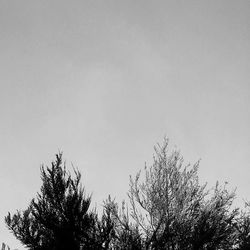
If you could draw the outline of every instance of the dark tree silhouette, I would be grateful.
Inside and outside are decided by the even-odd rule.
[[[92,227],[95,223],[95,217],[94,213],[88,212],[91,200],[90,196],[86,196],[83,188],[80,183],[81,175],[79,171],[74,170],[75,176],[74,179],[66,169],[65,165],[62,161],[62,153],[56,155],[56,160],[52,163],[50,168],[42,166],[41,171],[42,186],[40,191],[37,195],[36,199],[33,199],[27,209],[22,212],[18,211],[12,216],[9,212],[5,219],[7,226],[22,243],[30,249],[47,249],[62,250],[66,249],[79,250],[81,245],[86,248],[92,241],[91,236]]]

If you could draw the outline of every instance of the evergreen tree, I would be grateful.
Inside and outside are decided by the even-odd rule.
[[[144,173],[140,172],[135,177],[130,179],[129,199],[130,207],[123,202],[120,210],[117,203],[109,197],[104,203],[102,214],[99,218],[95,211],[89,211],[91,197],[86,195],[85,191],[80,182],[81,176],[79,171],[74,170],[74,177],[67,171],[61,153],[56,155],[56,160],[52,162],[51,167],[41,167],[41,173],[42,185],[40,191],[24,211],[18,211],[12,216],[9,212],[5,219],[7,226],[20,241],[30,250],[80,250],[84,249],[93,250],[97,249],[104,250],[195,250],[245,250],[250,249],[250,211],[238,213],[238,209],[232,209],[232,203],[236,194],[228,190],[226,184],[222,187],[217,183],[214,188],[208,190],[206,185],[200,185],[198,177],[198,171],[199,163],[184,165],[184,161],[179,151],[168,152],[168,139],[165,139],[163,145],[156,146],[153,163],[150,167],[146,166]]]
[[[41,171],[42,186],[40,191],[37,195],[36,199],[33,199],[27,209],[22,212],[18,211],[12,216],[9,212],[5,219],[7,226],[22,243],[30,249],[43,250],[48,249],[53,250],[62,250],[66,249],[79,250],[81,245],[86,247],[91,241],[91,227],[94,223],[95,217],[93,213],[88,212],[91,200],[91,196],[86,196],[83,188],[80,183],[81,175],[79,171],[74,170],[75,174],[74,179],[66,169],[65,165],[62,161],[62,153],[56,155],[56,160],[52,163],[50,168],[42,166]]]
[[[184,160],[178,151],[168,152],[168,141],[166,138],[162,146],[155,147],[155,156],[151,167],[145,166],[144,179],[141,178],[141,172],[138,173],[135,178],[131,178],[130,185],[129,195],[131,206],[131,215],[142,234],[145,242],[145,249],[191,250],[201,250],[232,249],[235,241],[235,234],[234,225],[238,210],[231,211],[231,206],[235,195],[234,192],[229,192],[225,187],[221,188],[217,183],[212,194],[206,189],[206,185],[200,185],[197,174],[199,162],[190,167],[190,165],[184,166]]]
[[[249,250],[250,248],[250,207],[250,203],[246,201],[245,206],[245,210],[241,211],[240,215],[237,220],[237,222],[235,225],[237,237],[237,250]]]

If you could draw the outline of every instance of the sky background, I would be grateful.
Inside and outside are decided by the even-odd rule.
[[[250,0],[168,1],[62,1],[6,1],[0,0],[0,171],[0,195],[1,199],[0,214],[0,244],[3,240],[12,248],[24,249],[4,226],[4,217],[8,211],[14,212],[18,209],[25,209],[40,187],[40,164],[49,165],[58,151],[62,150],[67,164],[70,170],[72,164],[80,170],[83,176],[82,180],[88,193],[92,193],[94,205],[101,207],[102,201],[110,194],[120,200],[126,197],[129,186],[129,174],[133,175],[144,166],[144,162],[152,163],[153,147],[157,142],[162,142],[164,136],[169,137],[171,148],[180,149],[186,163],[193,163],[201,159],[199,174],[201,182],[207,182],[211,187],[218,179],[222,184],[227,180],[232,188],[237,187],[237,193],[240,199],[250,199],[250,153]]]

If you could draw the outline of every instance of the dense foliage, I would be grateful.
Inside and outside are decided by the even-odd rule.
[[[134,178],[130,177],[129,204],[122,202],[120,209],[116,202],[109,196],[104,203],[102,215],[98,215],[95,210],[90,210],[91,197],[86,195],[84,189],[80,184],[81,176],[79,171],[74,170],[74,176],[66,171],[66,167],[62,160],[62,154],[56,154],[56,160],[48,167],[41,167],[41,174],[42,184],[40,192],[24,211],[17,211],[14,215],[8,214],[5,218],[6,225],[13,233],[18,240],[29,249],[37,250],[92,249],[142,250],[151,249],[158,250],[162,249],[173,250],[227,250],[234,249],[243,250],[250,249],[250,220],[249,203],[245,210],[233,209],[232,204],[235,197],[235,191],[228,191],[226,184],[221,187],[218,182],[213,188],[208,189],[206,185],[200,185],[198,178],[199,161],[193,165],[185,165],[182,157],[178,151],[169,151],[168,141],[166,138],[162,145],[155,146],[155,153],[151,167],[145,166],[144,172],[139,172]]]
[[[40,191],[37,195],[36,199],[33,199],[27,209],[21,212],[19,211],[11,217],[10,212],[5,220],[8,227],[20,241],[30,249],[79,249],[79,244],[88,244],[91,233],[91,225],[94,224],[94,215],[88,212],[91,199],[85,196],[83,188],[81,188],[80,183],[81,176],[79,172],[75,170],[75,178],[73,179],[66,169],[62,162],[62,154],[57,154],[55,162],[51,163],[51,168],[41,168],[41,178],[43,183]]]

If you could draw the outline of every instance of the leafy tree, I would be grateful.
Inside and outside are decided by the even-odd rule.
[[[125,206],[125,202],[122,203],[122,207],[119,211],[118,204],[113,200],[111,200],[110,195],[108,199],[105,203],[104,209],[109,213],[111,222],[112,221],[113,226],[112,237],[110,241],[110,244],[108,249],[125,250],[138,250],[143,249],[143,240],[139,231],[138,226],[130,222],[130,217],[128,211],[128,207],[126,210]]]
[[[7,226],[22,243],[30,249],[42,250],[49,249],[61,250],[66,249],[79,250],[80,246],[87,247],[91,242],[91,227],[94,223],[95,216],[92,212],[88,212],[91,200],[90,196],[86,196],[83,188],[80,183],[81,175],[79,171],[74,170],[75,174],[75,179],[70,175],[62,161],[62,153],[56,155],[56,160],[52,163],[50,168],[42,166],[41,171],[42,186],[40,191],[37,195],[36,199],[33,199],[27,209],[23,211],[18,211],[12,216],[9,212],[5,219]]]
[[[235,192],[229,192],[224,185],[224,187],[220,187],[217,181],[216,187],[215,185],[212,195],[208,198],[204,200],[200,209],[198,216],[193,217],[194,221],[192,224],[190,232],[191,234],[191,242],[194,249],[225,249],[229,250],[234,248],[236,241],[235,225],[238,214],[238,209],[231,209],[232,203],[235,196]]]
[[[152,166],[150,167],[145,166],[144,180],[141,181],[141,172],[138,173],[135,178],[130,180],[130,185],[129,196],[132,210],[131,215],[139,229],[143,233],[145,244],[145,249],[170,249],[168,250],[182,249],[205,250],[228,249],[232,246],[235,239],[234,234],[234,221],[238,212],[237,210],[229,211],[234,197],[234,192],[228,192],[225,187],[222,188],[217,184],[212,195],[207,191],[206,185],[200,185],[197,174],[199,161],[192,166],[188,165],[184,166],[183,159],[178,151],[168,152],[168,140],[165,139],[163,145],[158,145],[155,149],[155,154]]]
[[[16,212],[13,216],[9,212],[5,219],[7,226],[17,238],[28,248],[34,250],[63,250],[70,249],[75,250],[86,249],[93,250],[97,249],[104,250],[112,249],[117,250],[228,250],[236,249],[241,250],[250,249],[250,212],[246,211],[239,213],[238,209],[232,209],[232,203],[236,193],[228,190],[226,184],[222,187],[218,183],[211,189],[207,189],[208,186],[199,184],[198,173],[199,162],[186,165],[179,151],[169,151],[169,144],[166,138],[162,145],[157,145],[151,166],[145,166],[144,172],[139,172],[134,178],[130,177],[130,188],[128,194],[130,203],[130,207],[123,202],[120,210],[117,203],[109,197],[104,203],[102,215],[99,217],[96,211],[89,211],[91,197],[86,195],[85,191],[80,182],[81,176],[79,171],[74,170],[74,177],[67,171],[60,152],[56,156],[56,160],[52,162],[51,167],[41,167],[41,173],[42,185],[40,191],[25,210]]]
[[[235,225],[237,236],[237,249],[240,250],[246,250],[250,249],[250,209],[250,203],[248,202],[245,203],[245,208],[247,208],[243,211],[241,211],[240,215],[237,220],[237,222]]]
[[[98,215],[96,212],[94,213],[95,219],[93,220],[93,224],[91,228],[91,235],[90,240],[91,238],[91,244],[88,244],[88,248],[86,249],[94,249],[92,250],[99,249],[103,249],[104,250],[111,249],[112,242],[115,234],[115,224],[112,215],[111,207],[109,204],[111,201],[110,195],[109,198],[104,202],[104,206],[103,213],[100,219],[99,220]]]

